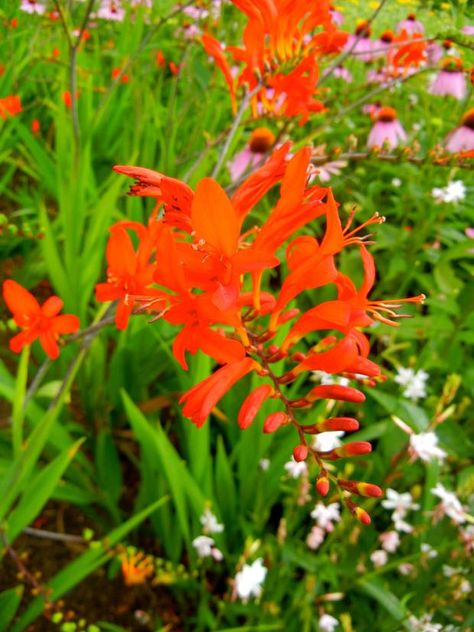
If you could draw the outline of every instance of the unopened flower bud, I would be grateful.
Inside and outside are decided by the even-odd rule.
[[[266,419],[263,428],[263,432],[268,434],[274,432],[283,425],[287,422],[288,417],[286,413],[280,411],[269,415]]]
[[[306,460],[306,459],[308,455],[308,448],[305,444],[300,444],[293,449],[293,456],[295,461],[300,462]]]
[[[321,473],[318,478],[315,485],[317,491],[320,495],[324,497],[328,495],[330,485],[329,480],[325,473]]]
[[[363,441],[353,442],[345,444],[330,451],[326,453],[322,453],[323,458],[331,460],[336,460],[339,458],[343,458],[347,457],[367,454],[372,451],[372,447],[370,443]]]
[[[370,483],[360,482],[361,481],[345,480],[339,479],[338,483],[340,487],[352,493],[356,494],[360,496],[369,497],[380,497],[383,493],[382,489],[378,486]]]

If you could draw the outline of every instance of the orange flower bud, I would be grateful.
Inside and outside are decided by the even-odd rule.
[[[273,388],[267,384],[256,388],[250,393],[244,401],[240,409],[238,417],[238,423],[241,429],[247,429],[254,420],[264,401],[273,393]]]
[[[344,480],[340,479],[338,482],[339,486],[348,491],[357,495],[367,497],[380,497],[383,493],[382,489],[378,486],[370,483],[360,482],[361,481]]]
[[[283,425],[287,422],[288,418],[287,414],[281,411],[269,415],[266,420],[263,427],[263,432],[268,434],[274,432]]]
[[[370,516],[365,510],[358,506],[356,506],[352,512],[352,513],[357,520],[361,523],[365,525],[367,525],[371,524],[371,520]]]
[[[306,460],[309,451],[307,446],[303,444],[300,444],[293,449],[293,456],[295,461],[300,462]]]
[[[326,453],[322,453],[325,459],[334,460],[347,457],[367,454],[372,451],[372,447],[370,443],[363,441],[353,442],[341,446],[331,451]]]
[[[358,430],[359,426],[359,422],[355,419],[347,417],[334,417],[312,425],[302,426],[303,431],[307,434],[316,434],[329,431],[339,431],[352,432]]]
[[[34,119],[31,124],[31,129],[32,133],[36,135],[39,134],[40,130],[40,122],[38,119]]]
[[[331,399],[356,403],[361,403],[365,401],[365,395],[360,391],[354,388],[340,385],[323,385],[313,388],[306,397],[309,401],[313,401],[317,399]]]
[[[317,424],[319,432],[332,431],[340,431],[351,432],[355,431],[359,429],[359,423],[356,419],[348,417],[335,417],[323,421]]]
[[[330,485],[328,477],[327,477],[325,472],[320,474],[316,482],[315,486],[317,491],[320,495],[324,497],[328,494]]]

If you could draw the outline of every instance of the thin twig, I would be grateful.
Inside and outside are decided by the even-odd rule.
[[[30,536],[42,539],[44,539],[64,542],[77,543],[83,543],[86,541],[80,536],[60,533],[29,527],[23,528],[23,533]]]

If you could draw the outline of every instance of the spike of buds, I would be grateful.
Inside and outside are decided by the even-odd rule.
[[[309,450],[307,446],[303,444],[300,444],[293,449],[293,456],[294,460],[298,462],[305,461],[308,455]]]
[[[338,482],[339,486],[348,491],[352,493],[360,496],[369,497],[379,497],[383,494],[383,490],[378,486],[370,483],[360,482],[361,481],[345,480],[339,479]]]
[[[331,399],[356,403],[361,403],[365,401],[365,395],[360,391],[354,388],[340,385],[321,385],[312,389],[305,397],[308,401],[314,401],[317,399]]]
[[[306,434],[315,434],[330,431],[337,431],[352,432],[359,429],[359,423],[356,419],[347,417],[334,417],[315,424],[301,427]]]
[[[322,470],[317,479],[315,486],[316,489],[319,494],[324,497],[328,495],[330,483],[325,470]]]
[[[287,422],[288,418],[287,414],[281,411],[269,415],[266,419],[263,428],[263,432],[267,434],[272,433],[279,429],[283,425]]]
[[[255,418],[262,405],[269,396],[273,394],[273,388],[267,384],[256,388],[245,399],[240,409],[238,416],[238,423],[240,428],[244,429],[248,428]]]
[[[321,452],[320,454],[324,459],[331,460],[335,460],[342,458],[353,456],[368,454],[372,451],[372,447],[370,443],[363,441],[353,442],[345,444],[332,450],[328,452]]]

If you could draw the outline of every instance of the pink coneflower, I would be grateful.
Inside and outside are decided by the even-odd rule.
[[[238,181],[244,173],[261,162],[263,157],[275,143],[275,135],[267,128],[263,127],[259,127],[252,132],[250,140],[247,146],[241,152],[237,153],[232,161],[229,165],[229,169],[232,182]]]
[[[409,35],[420,34],[424,34],[424,27],[422,23],[417,20],[415,14],[409,14],[405,20],[403,20],[397,24],[397,32],[405,31]]]
[[[391,30],[386,30],[381,33],[377,41],[376,39],[373,46],[374,51],[379,51],[373,54],[377,57],[381,57],[385,55],[386,51],[390,48],[394,41],[395,36]]]
[[[397,147],[400,142],[404,142],[407,138],[406,134],[397,117],[395,109],[388,107],[382,107],[376,115],[376,120],[370,132],[367,143],[368,147],[382,147],[386,144],[390,150]]]
[[[461,30],[462,33],[468,35],[473,36],[474,34],[474,25],[465,25]]]
[[[95,16],[95,17],[108,20],[115,21],[123,21],[125,15],[125,11],[121,5],[117,0],[102,0],[101,5]]]
[[[466,97],[467,88],[461,60],[455,57],[447,57],[442,64],[442,68],[431,84],[428,91],[433,95],[444,96],[452,96],[458,100],[462,100]]]
[[[21,0],[20,10],[32,14],[38,14],[40,15],[45,13],[45,7],[42,3],[35,0]]]
[[[332,76],[336,78],[340,79],[348,83],[352,83],[353,79],[351,72],[346,68],[342,66],[337,66],[332,72]],[[323,72],[323,76],[325,75],[328,69],[327,68],[326,72]]]
[[[461,120],[461,125],[449,134],[446,140],[445,146],[447,150],[452,153],[455,153],[463,151],[474,151],[474,108],[470,108],[464,115]]]
[[[340,26],[343,24],[344,20],[344,16],[338,11],[337,11],[333,5],[330,5],[330,12],[332,21],[336,26]]]
[[[369,62],[373,60],[374,56],[372,52],[374,48],[374,42],[370,40],[371,31],[370,24],[366,21],[362,21],[357,26],[353,35],[350,35],[343,50],[347,52],[350,51],[358,59],[364,62]]]

